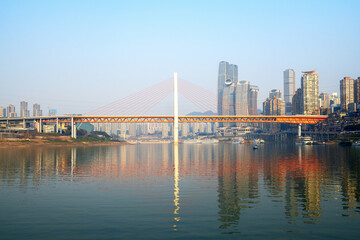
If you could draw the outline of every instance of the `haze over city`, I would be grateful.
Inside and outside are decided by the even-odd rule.
[[[238,65],[239,80],[246,80],[259,87],[258,105],[259,109],[272,88],[283,90],[283,71],[288,68],[294,69],[296,74],[296,89],[300,86],[301,71],[318,69],[320,92],[339,92],[339,81],[346,76],[356,78],[360,76],[360,63],[358,59],[360,52],[360,22],[358,18],[359,1],[355,1],[200,1],[194,2],[174,1],[108,1],[104,2],[90,1],[63,1],[59,2],[35,1],[0,1],[0,75],[2,91],[0,98],[0,106],[15,105],[18,110],[20,101],[40,104],[45,113],[48,108],[57,109],[59,114],[66,113],[84,113],[172,77],[173,72],[178,72],[180,77],[216,93],[219,61],[227,61]],[[198,109],[192,105],[181,108],[182,114]]]

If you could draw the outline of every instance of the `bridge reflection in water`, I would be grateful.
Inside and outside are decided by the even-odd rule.
[[[283,228],[288,230],[296,229],[297,224],[315,224],[325,221],[326,212],[335,213],[338,218],[346,216],[358,216],[360,207],[360,163],[356,160],[360,153],[356,150],[351,151],[337,146],[323,146],[263,145],[259,151],[253,151],[250,146],[230,144],[200,145],[145,144],[141,145],[65,148],[0,149],[0,175],[2,189],[19,188],[28,191],[33,188],[41,189],[51,182],[68,182],[72,184],[87,183],[103,186],[108,191],[123,191],[128,192],[146,200],[146,205],[139,205],[135,215],[146,211],[159,204],[165,204],[159,216],[167,216],[172,219],[169,227],[178,232],[192,224],[216,224],[219,232],[232,233],[247,231],[256,231],[256,221],[269,221],[276,215],[275,223],[285,219],[289,226]],[[187,219],[187,223],[183,225],[183,219]],[[144,188],[143,192],[135,190]]]

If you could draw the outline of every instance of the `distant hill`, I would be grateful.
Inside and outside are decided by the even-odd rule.
[[[204,116],[208,115],[209,116],[215,115],[217,114],[212,111],[210,109],[209,111],[203,112],[191,112],[186,115],[189,116]]]

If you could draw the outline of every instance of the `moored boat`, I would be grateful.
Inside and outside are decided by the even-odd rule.
[[[301,137],[299,138],[295,141],[296,146],[297,145],[312,145],[313,143],[312,139],[310,138],[312,137]]]

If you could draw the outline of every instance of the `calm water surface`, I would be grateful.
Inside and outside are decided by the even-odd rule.
[[[270,237],[280,239],[357,239],[360,233],[360,147],[275,145],[266,144],[254,151],[250,145],[220,144],[185,144],[175,147],[170,144],[146,144],[142,145],[52,148],[24,148],[0,149],[0,239],[182,239],[186,238],[209,239],[265,239]]]

